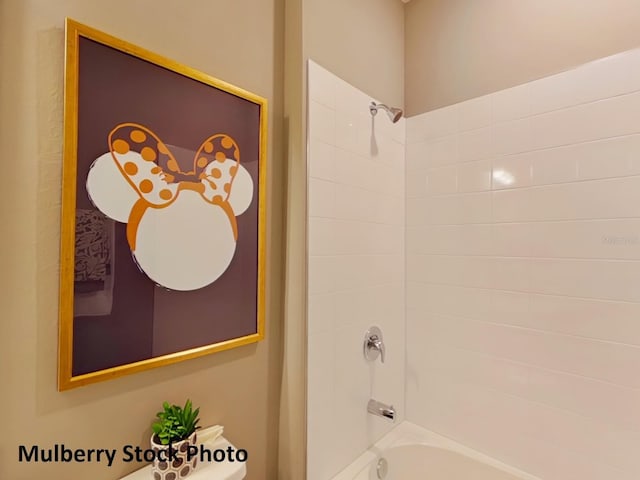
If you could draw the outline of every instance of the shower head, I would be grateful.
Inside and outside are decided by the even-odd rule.
[[[378,109],[381,109],[385,111],[393,123],[397,123],[403,115],[402,109],[393,107],[389,107],[384,104],[377,104],[372,101],[369,107],[371,115],[374,116],[377,114]]]

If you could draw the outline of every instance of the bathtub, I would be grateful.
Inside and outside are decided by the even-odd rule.
[[[336,476],[332,480],[481,480],[540,480],[539,478],[525,473],[423,428],[406,421],[400,424]]]

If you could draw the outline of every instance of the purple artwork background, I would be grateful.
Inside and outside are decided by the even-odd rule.
[[[73,339],[73,376],[257,333],[258,196],[260,132],[259,125],[260,106],[253,103],[94,41],[80,37],[78,118],[77,185],[77,208],[94,209],[86,193],[86,179],[92,161],[109,150],[107,140],[108,133],[119,123],[134,122],[147,126],[168,145],[182,147],[174,152],[183,172],[191,169],[194,156],[184,154],[183,149],[194,152],[209,135],[225,132],[239,144],[242,165],[249,171],[254,183],[254,195],[250,207],[238,218],[238,241],[235,255],[228,269],[216,282],[202,289],[188,292],[171,291],[155,285],[134,263],[126,238],[126,225],[116,223],[115,275],[111,315],[74,318]],[[202,244],[203,254],[214,254],[216,246]]]

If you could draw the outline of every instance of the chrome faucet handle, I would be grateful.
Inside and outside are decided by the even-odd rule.
[[[367,360],[372,361],[376,360],[379,355],[381,358],[381,362],[384,363],[385,359],[385,353],[386,351],[381,330],[377,326],[373,326],[366,332],[364,342],[364,355]]]
[[[380,352],[381,362],[382,363],[386,362],[385,361],[385,346],[382,340],[380,339],[375,339],[374,342],[374,348],[375,348]]]

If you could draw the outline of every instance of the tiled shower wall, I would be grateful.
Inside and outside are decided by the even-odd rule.
[[[370,397],[394,405],[399,413],[399,421],[404,415],[405,327],[404,316],[404,156],[404,120],[393,126],[383,111],[373,121],[368,108],[372,98],[310,61],[309,68],[309,139],[308,162],[309,173],[308,226],[308,387],[307,398],[308,480],[329,480],[393,427],[386,420],[367,414],[366,406]],[[367,362],[363,355],[363,342],[366,329],[377,324],[383,331],[387,352],[386,362]]]
[[[548,480],[637,480],[640,476],[640,230],[640,51],[631,51],[517,87],[410,118],[407,123],[407,419]]]

